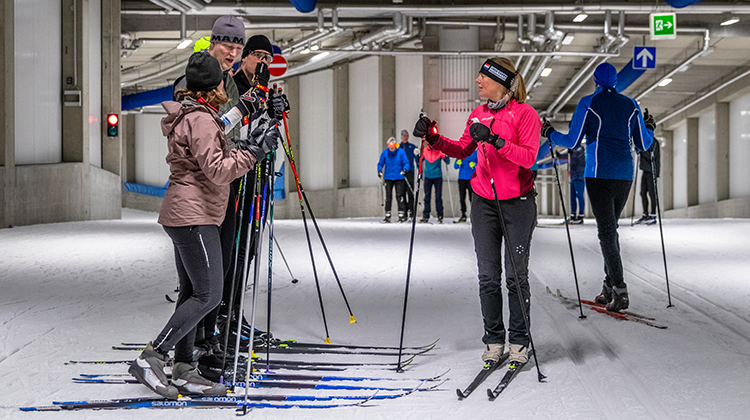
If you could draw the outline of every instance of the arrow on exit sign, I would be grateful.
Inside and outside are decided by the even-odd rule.
[[[654,13],[650,15],[650,40],[675,39],[676,37],[676,13]]]

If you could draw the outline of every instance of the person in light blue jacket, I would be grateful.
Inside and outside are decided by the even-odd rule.
[[[466,222],[466,196],[468,191],[469,199],[470,201],[472,198],[473,192],[470,185],[470,181],[475,172],[477,163],[477,151],[475,150],[470,156],[464,159],[459,159],[455,161],[454,168],[459,170],[458,178],[459,194],[459,199],[461,211],[461,216],[458,221],[460,223]]]
[[[377,167],[378,175],[385,182],[385,214],[384,223],[390,223],[392,202],[392,192],[395,185],[396,197],[400,223],[406,221],[406,200],[405,196],[406,188],[406,182],[403,175],[409,170],[409,163],[406,154],[403,149],[399,148],[394,137],[390,137],[388,141],[388,147],[382,151]]]
[[[424,180],[424,201],[423,218],[418,221],[421,223],[428,223],[431,210],[431,198],[433,186],[435,190],[435,205],[439,224],[443,224],[443,217],[442,186],[443,182],[442,167],[442,162],[450,164],[450,158],[440,151],[432,148],[429,144],[425,144],[422,154],[422,168]]]
[[[624,279],[617,228],[620,215],[627,201],[633,177],[634,167],[632,152],[633,146],[639,152],[647,150],[653,141],[654,119],[647,113],[643,115],[636,101],[617,92],[615,88],[617,81],[617,71],[610,63],[602,63],[595,69],[594,78],[596,88],[593,94],[583,97],[578,104],[569,126],[568,134],[558,133],[546,119],[542,128],[542,136],[549,138],[554,143],[567,148],[576,148],[586,136],[586,167],[584,173],[591,206],[597,223],[598,236],[605,266],[605,276],[602,292],[595,298],[596,302],[605,304],[608,311],[619,311],[629,307],[629,296]]]

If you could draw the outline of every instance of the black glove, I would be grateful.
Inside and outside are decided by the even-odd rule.
[[[256,145],[248,145],[248,146],[245,150],[246,150],[252,155],[255,160],[255,163],[261,162],[265,157],[266,153],[264,152],[262,148]]]
[[[420,138],[424,137],[427,142],[431,145],[435,144],[439,139],[439,134],[436,126],[436,122],[423,115],[416,123],[413,132],[413,136]]]
[[[506,142],[506,140],[500,137],[496,134],[492,134],[490,138],[486,140],[487,143],[495,147],[495,149],[499,150],[503,148]]]
[[[551,133],[555,132],[554,128],[553,128],[551,123],[545,118],[543,120],[543,125],[541,131],[541,136],[548,138],[550,137]]]
[[[278,140],[280,136],[280,133],[277,127],[278,121],[274,119],[271,119],[268,124],[269,129],[265,130],[261,127],[257,127],[251,134],[251,138],[254,143],[263,150],[266,154],[278,147]]]
[[[643,116],[645,125],[648,130],[654,131],[656,127],[656,124],[652,115],[650,114],[649,113],[647,108],[646,108]]]
[[[243,117],[249,114],[253,114],[257,110],[259,109],[264,99],[263,92],[258,89],[251,89],[241,96],[237,107],[243,115]]]
[[[267,107],[269,112],[269,116],[273,118],[282,118],[284,111],[286,111],[286,106],[285,95],[283,95],[277,91],[272,91],[270,95],[269,99],[267,103]]]
[[[381,178],[382,178],[383,174],[382,171],[378,171],[378,177]]]
[[[483,124],[478,122],[474,122],[470,127],[470,135],[472,139],[476,142],[482,142],[486,141],[490,138],[491,132],[489,128]]]

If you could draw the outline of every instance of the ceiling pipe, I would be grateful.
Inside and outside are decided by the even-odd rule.
[[[549,106],[543,114],[552,119],[584,85],[590,81],[591,74],[593,74],[595,68],[600,64],[606,61],[609,57],[593,57],[577,72],[563,91]],[[622,38],[613,36],[610,32],[611,28],[611,13],[606,13],[605,18],[603,43],[597,51],[609,53],[612,47],[618,39],[627,41],[627,37],[622,36]],[[620,13],[620,17],[624,22],[624,14]],[[619,43],[616,49],[619,56]]]
[[[635,97],[637,101],[643,98],[652,91],[657,88],[659,83],[663,80],[672,76],[686,67],[695,60],[705,55],[709,51],[710,35],[710,31],[706,28],[704,36],[704,40],[702,49],[694,54],[684,61],[671,71],[662,77],[656,82]]]
[[[159,0],[160,2],[165,3],[171,7],[173,9],[181,13],[185,13],[190,12],[191,8],[181,3],[176,0]]]
[[[168,14],[174,10],[174,8],[160,0],[149,0],[151,3],[159,7],[161,7],[165,10],[156,12],[157,14],[161,15]],[[151,11],[149,12],[153,12],[155,11]]]
[[[489,51],[428,51],[412,49],[396,49],[392,50],[385,50],[381,51],[373,50],[353,50],[355,51],[346,50],[347,54],[358,55],[410,55],[433,56],[472,56],[491,57],[497,55],[497,52]],[[502,51],[501,55],[507,57],[514,57],[547,56],[552,57],[556,56],[575,57],[590,57],[607,58],[618,57],[619,53],[581,52],[545,52],[523,51]],[[321,49],[319,52],[337,53],[342,51],[337,49]]]
[[[316,31],[309,35],[304,37],[288,46],[282,50],[282,55],[289,55],[309,47],[311,44],[320,43],[334,36],[339,34],[343,31],[339,25],[338,20],[338,10],[334,8],[332,11],[332,25],[331,29],[325,29],[324,9],[318,9],[318,25]]]
[[[672,118],[709,97],[715,94],[721,90],[740,80],[745,77],[750,76],[750,70],[746,70],[740,74],[701,95],[687,104],[670,113],[665,116],[661,117],[661,115],[658,119],[663,122],[668,120]]]
[[[202,3],[196,0],[178,0],[179,2],[180,3],[188,7],[192,10],[199,11],[205,9],[206,5],[205,3]]]
[[[526,28],[527,37],[530,41],[529,51],[539,51],[539,46],[543,41],[543,36],[536,36],[536,15],[530,13],[527,17],[527,30]],[[526,79],[536,58],[535,56],[531,56],[525,61],[523,66],[519,72],[525,80]]]
[[[545,52],[556,52],[560,47],[564,34],[560,31],[556,30],[554,24],[554,12],[550,11],[545,14],[545,30],[544,34],[545,42]],[[536,67],[528,79],[524,78],[526,83],[527,93],[531,93],[535,89],[537,82],[541,76],[542,71],[546,68],[549,67],[553,57],[548,55],[541,58]]]
[[[526,35],[524,28],[524,19],[522,15],[518,15],[517,32],[517,40],[521,47],[522,51],[528,51],[531,41]],[[515,65],[516,71],[520,68],[524,60],[524,56],[519,56],[516,61]]]
[[[121,88],[125,88],[150,80],[164,76],[173,72],[180,69],[184,69],[187,64],[187,59],[165,69],[128,81],[120,83]]]

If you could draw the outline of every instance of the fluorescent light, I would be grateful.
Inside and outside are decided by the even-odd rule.
[[[310,48],[307,47],[305,48],[299,52],[301,53],[299,54],[309,54],[311,52]]]
[[[659,88],[660,87],[664,87],[671,83],[673,79],[671,78],[666,78],[664,79],[658,83]]]
[[[316,61],[321,59],[329,55],[331,53],[327,52],[323,52],[313,56],[309,61]]]
[[[585,20],[588,16],[586,13],[582,12],[581,11],[573,20],[573,22],[579,23]]]
[[[181,50],[186,48],[193,43],[192,39],[187,38],[180,42],[180,43],[176,48]]]
[[[548,67],[543,69],[540,75],[542,77],[547,77],[551,74],[552,70],[552,68]]]
[[[566,34],[562,41],[562,45],[570,45],[573,41],[575,37],[575,35],[571,33],[567,33],[569,34]]]
[[[722,26],[728,26],[739,22],[741,20],[736,16],[728,16],[724,21],[719,24]]]
[[[320,49],[320,45],[319,44],[315,44],[310,47],[311,52],[312,51],[316,51]]]

